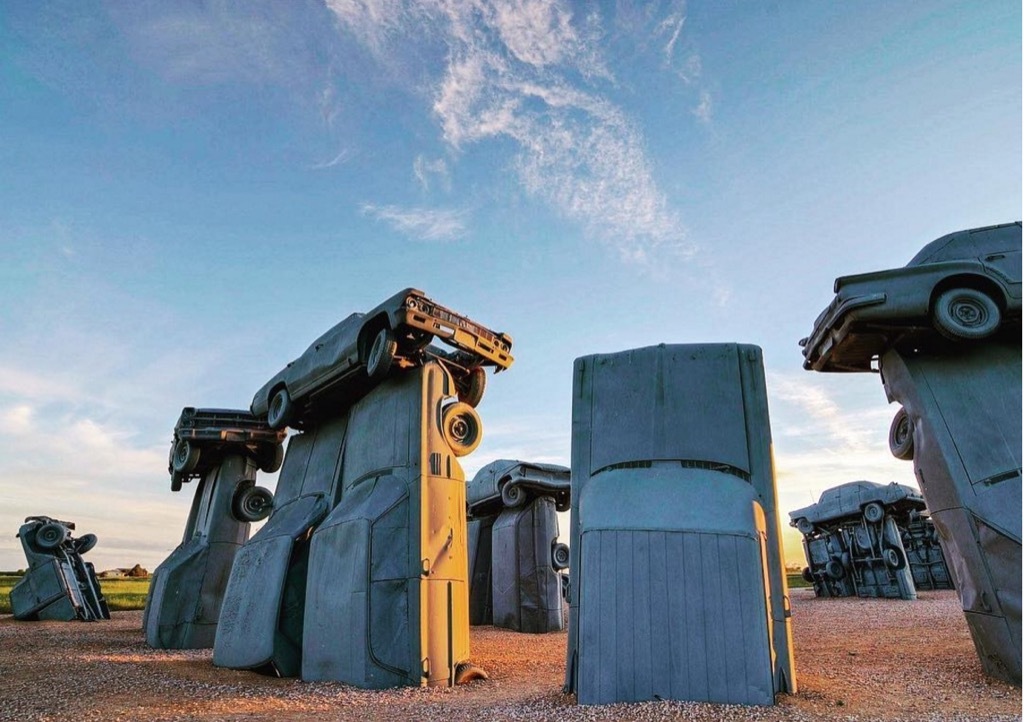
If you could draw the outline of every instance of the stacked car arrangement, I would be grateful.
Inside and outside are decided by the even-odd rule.
[[[770,704],[778,692],[796,690],[787,589],[782,560],[761,349],[741,344],[667,345],[581,357],[574,368],[572,468],[503,459],[485,465],[468,485],[459,463],[483,438],[478,414],[489,367],[498,372],[512,365],[511,339],[436,303],[417,289],[404,289],[368,312],[352,314],[322,335],[255,393],[248,411],[185,407],[175,427],[168,464],[173,492],[194,481],[196,491],[182,543],[155,573],[144,624],[150,645],[165,648],[214,647],[213,664],[311,680],[337,680],[369,688],[457,683],[487,676],[469,661],[469,624],[491,624],[525,632],[561,630],[567,600],[569,627],[565,688],[584,703],[664,699]],[[801,344],[807,371],[879,372],[889,400],[901,403],[888,434],[891,452],[912,463],[921,489],[856,481],[826,490],[815,504],[790,512],[791,524],[801,532],[808,564],[803,574],[820,597],[854,596],[914,599],[919,589],[958,589],[982,666],[992,675],[1020,684],[1021,516],[1021,223],[951,233],[925,246],[905,268],[838,278],[834,297]],[[72,538],[73,524],[31,516],[19,532],[31,569],[11,593],[17,619],[109,619],[92,567],[81,559],[96,537]],[[557,513],[571,510],[570,547],[558,541]],[[255,484],[256,472],[279,472],[276,495]],[[668,668],[659,662],[682,655],[688,662]],[[250,540],[250,523],[267,520]]]

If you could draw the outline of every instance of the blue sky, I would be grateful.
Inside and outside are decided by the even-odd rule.
[[[287,3],[11,2],[0,5],[0,515],[0,570],[26,564],[14,533],[25,515],[65,518],[101,538],[91,557],[99,569],[138,563],[153,569],[179,541],[192,492],[171,494],[165,467],[171,431],[182,405],[246,408],[255,390],[329,326],[409,285],[515,338],[516,365],[492,381],[481,405],[485,442],[464,464],[468,474],[499,456],[569,463],[571,364],[576,356],[653,344],[734,341],[759,344],[765,351],[781,511],[803,506],[832,484],[858,479],[912,483],[910,466],[889,457],[885,437],[893,414],[875,377],[804,373],[797,343],[829,300],[835,276],[904,265],[926,242],[953,230],[1021,219],[1021,5],[1016,2],[843,3],[635,2],[313,0]]]

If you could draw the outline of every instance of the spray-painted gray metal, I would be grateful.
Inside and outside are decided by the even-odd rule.
[[[730,344],[664,345],[575,360],[573,405],[570,623],[565,687],[584,703],[671,699],[771,705],[777,691],[796,691],[787,589],[783,566],[762,355],[757,346]]]
[[[525,506],[529,500],[538,496],[548,496],[555,500],[557,511],[567,511],[570,507],[570,472],[566,467],[558,465],[505,459],[498,459],[481,468],[467,485],[467,502],[469,514],[474,517],[481,517],[490,514],[499,514],[505,509]]]
[[[1021,312],[1021,222],[955,232],[927,244],[904,268],[836,278],[834,287],[835,298],[816,320],[811,335],[801,340],[805,369],[828,372],[871,372],[873,361],[893,346],[924,349],[954,341],[978,341],[995,336],[1005,326],[1015,327],[1019,336]]]
[[[914,471],[926,499],[962,603],[977,652],[987,674],[1019,684],[1021,680],[1021,443],[1021,349],[1019,335],[1017,340],[953,350],[946,354],[914,354],[891,350],[880,359],[883,382],[889,399],[900,403],[912,429]]]
[[[278,481],[273,510],[265,525],[238,551],[230,575],[215,636],[213,661],[216,666],[253,670],[279,676],[297,676],[301,668],[303,628],[309,543],[312,532],[339,500],[341,493],[340,473],[348,426],[348,414],[343,414],[291,437]]]
[[[410,288],[399,292],[367,313],[353,313],[314,341],[306,351],[267,382],[254,396],[251,407],[254,414],[266,417],[271,427],[282,428],[289,425],[301,428],[306,421],[314,421],[323,409],[329,417],[341,406],[351,404],[389,376],[394,365],[406,368],[421,365],[427,358],[441,358],[456,377],[460,399],[474,407],[483,395],[485,381],[484,366],[493,366],[497,372],[509,367],[513,361],[511,354],[512,339],[506,334],[493,331],[431,300],[418,290]],[[439,352],[428,344],[435,337],[456,349],[452,354]]]
[[[469,662],[468,582],[465,509],[465,478],[458,460],[478,445],[482,431],[478,415],[468,404],[451,400],[458,392],[452,375],[441,363],[429,362],[422,367],[393,377],[353,406],[348,414],[350,431],[338,470],[345,483],[341,501],[313,534],[310,548],[303,645],[302,675],[305,680],[338,680],[366,688],[455,684],[480,675]]]
[[[153,648],[172,649],[208,648],[213,646],[224,593],[236,553],[249,537],[250,523],[267,517],[272,507],[273,495],[266,489],[254,485],[257,467],[268,472],[277,471],[282,462],[284,430],[275,431],[247,411],[185,407],[176,425],[169,464],[172,491],[179,491],[184,483],[199,478],[181,544],[154,570],[142,622],[147,642]]]
[[[483,466],[467,485],[467,498],[470,556],[470,623],[476,625],[489,624],[522,632],[540,633],[561,630],[564,626],[560,571],[568,566],[568,546],[558,541],[559,531],[556,511],[568,511],[570,500],[570,470],[558,465],[500,459]]]
[[[938,532],[931,517],[911,510],[905,522],[899,523],[904,547],[916,590],[934,590],[955,589],[953,579],[940,544]]]
[[[812,582],[817,597],[857,596],[871,598],[879,597],[912,600],[918,598],[899,529],[892,516],[886,515],[881,521],[874,522],[846,519],[817,526],[812,532],[804,535],[803,542],[808,565],[803,572],[804,579]]]
[[[559,530],[554,498],[540,495],[524,506],[507,509],[498,516],[493,525],[491,571],[493,618],[494,626],[527,633],[545,633],[564,629],[560,571],[568,567],[569,549],[565,544],[558,542]]]
[[[886,485],[867,481],[854,481],[828,489],[822,493],[817,503],[790,512],[791,524],[803,533],[803,543],[808,564],[803,573],[805,579],[813,584],[817,597],[853,596],[916,599],[916,589],[950,588],[941,551],[926,537],[925,500],[917,490],[894,482]],[[923,586],[915,585],[916,578],[921,578]]]
[[[496,514],[482,517],[467,519],[467,528],[469,596],[469,621],[471,626],[489,625],[493,624],[492,557],[492,547],[493,527],[497,518]]]
[[[76,524],[43,516],[27,517],[18,534],[29,564],[27,571],[11,590],[10,597],[13,615],[17,620],[92,621],[111,618],[92,564],[84,561],[81,557],[95,546],[97,539],[93,533],[74,538],[71,534]]]
[[[284,431],[271,429],[264,420],[253,416],[249,411],[184,407],[174,428],[168,463],[172,491],[179,491],[183,483],[203,478],[206,473],[217,466],[226,454],[244,455],[259,469],[268,473],[276,472],[282,464]]]
[[[836,298],[817,319],[811,334],[802,341],[805,368],[821,371],[868,371],[877,363],[889,399],[902,404],[890,431],[890,448],[899,459],[913,459],[919,485],[926,499],[983,668],[991,676],[1021,683],[1021,222],[955,232],[926,245],[905,268],[836,279]],[[865,312],[865,308],[888,309],[884,315]]]

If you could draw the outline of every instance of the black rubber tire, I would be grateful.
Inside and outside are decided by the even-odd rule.
[[[888,547],[883,550],[883,560],[887,567],[894,570],[902,570],[906,565],[906,557],[898,548],[892,547]]]
[[[826,563],[825,568],[826,574],[831,578],[835,580],[842,579],[846,573],[845,569],[840,561],[836,559],[831,559]]]
[[[457,685],[465,684],[477,680],[487,680],[489,677],[485,670],[468,662],[464,662],[456,665],[454,675],[454,683]]]
[[[176,443],[173,451],[172,460],[172,471],[176,471],[180,474],[187,474],[192,472],[198,464],[201,451],[199,447],[185,439],[179,439]]]
[[[871,502],[864,506],[862,511],[865,520],[872,524],[881,522],[884,519],[885,513],[883,506],[879,503],[875,502]]]
[[[460,402],[448,404],[442,411],[441,427],[442,434],[455,456],[459,457],[467,455],[478,447],[482,439],[482,425],[479,417],[475,410],[467,404]]]
[[[372,342],[366,350],[365,367],[367,377],[370,381],[378,382],[387,377],[397,352],[398,345],[390,328],[382,326],[375,334]]]
[[[171,488],[172,492],[177,492],[181,490],[183,482],[183,475],[178,472],[172,470],[171,475]]]
[[[913,423],[905,409],[901,407],[895,415],[891,423],[889,433],[889,447],[892,454],[896,459],[911,461],[914,457],[914,433]]]
[[[236,491],[232,503],[232,514],[238,521],[251,523],[261,521],[269,516],[273,507],[274,494],[264,487],[241,485]]]
[[[805,582],[813,584],[814,580],[814,577],[809,567],[804,567],[801,572],[801,577]]]
[[[522,486],[517,484],[506,483],[501,486],[501,496],[503,504],[508,508],[517,508],[523,506],[526,502],[528,495],[526,491]]]
[[[76,552],[80,555],[84,555],[96,546],[98,539],[96,535],[90,533],[81,536],[73,542],[73,546]]]
[[[287,388],[282,386],[273,392],[268,403],[268,408],[267,423],[273,429],[278,430],[286,427],[291,423],[294,409],[294,405]]]
[[[568,545],[557,541],[552,547],[552,566],[555,571],[561,571],[569,567],[570,551]]]
[[[806,535],[811,534],[814,530],[814,524],[804,517],[797,519],[795,523],[796,528],[801,534]]]
[[[458,400],[474,408],[478,406],[483,397],[486,387],[487,378],[485,368],[477,366],[473,368],[461,379],[456,381],[456,385],[458,393]]]
[[[257,465],[260,470],[266,473],[273,473],[277,471],[281,468],[284,457],[284,449],[282,444],[277,444],[271,445],[265,444],[260,447],[257,458]]]
[[[954,341],[968,341],[986,338],[997,331],[1001,323],[1001,312],[996,302],[984,292],[971,288],[954,288],[945,291],[938,296],[932,310],[932,320],[935,328],[942,335]]]
[[[45,550],[51,550],[59,547],[69,538],[69,532],[68,528],[61,524],[56,522],[47,522],[39,527],[36,531],[35,538],[35,542],[38,547]]]

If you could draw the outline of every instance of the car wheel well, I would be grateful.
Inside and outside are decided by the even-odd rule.
[[[382,328],[391,328],[387,313],[381,313],[374,317],[365,321],[362,326],[357,342],[357,346],[358,356],[361,362],[365,363],[369,355],[370,348],[378,331]]]
[[[929,313],[933,313],[936,301],[943,292],[953,288],[970,288],[985,293],[995,302],[1001,312],[1006,312],[1007,302],[1003,290],[992,280],[982,276],[967,274],[961,274],[942,279],[933,289],[929,301]]]

